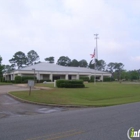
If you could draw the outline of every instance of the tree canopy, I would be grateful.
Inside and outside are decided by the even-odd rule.
[[[54,63],[54,57],[52,56],[44,59],[46,60],[44,61],[48,61],[50,63]]]
[[[3,68],[2,61],[2,57],[0,55],[0,79],[2,77],[3,73]]]
[[[40,61],[38,61],[39,57],[39,55],[33,50],[32,50],[27,53],[27,57],[24,52],[19,51],[15,53],[11,59],[8,61],[12,64],[10,65],[2,65],[2,58],[0,55],[0,76],[2,76],[3,72],[8,72],[8,73],[12,71],[17,68],[19,68],[18,69],[28,65],[31,65],[40,63]],[[111,73],[112,73],[112,78],[117,79],[123,79],[136,80],[140,79],[140,70],[127,71],[122,68],[124,68],[124,64],[119,62],[120,63],[114,62],[110,62],[107,66],[106,63],[104,60],[98,60],[96,59],[95,61],[96,63],[96,69],[102,71],[107,71]],[[57,59],[57,64],[60,65],[64,66],[81,67],[88,67],[92,69],[94,69],[95,67],[95,63],[93,63],[92,64],[92,59],[89,63],[89,65],[85,59],[83,59],[79,61],[75,59],[71,60],[68,56],[60,56],[58,60]],[[54,57],[52,56],[45,58],[45,61],[47,61],[50,63],[54,63]]]
[[[28,52],[27,55],[27,65],[33,65],[38,59],[39,61],[39,56],[36,51],[32,50]]]
[[[12,65],[3,65],[3,72],[9,73],[13,71],[14,69],[15,71],[15,67],[13,63]]]
[[[79,66],[82,67],[87,67],[88,65],[87,61],[84,59],[83,59],[79,61]]]
[[[105,70],[106,64],[104,60],[97,60],[96,58],[96,70],[104,71]]]
[[[66,66],[70,66],[71,62],[71,59],[69,57],[65,56],[62,56],[58,59],[57,64],[59,65]]]
[[[24,53],[20,51],[19,51],[15,53],[12,59],[9,60],[10,63],[13,64],[18,67],[18,69],[22,68],[22,67],[26,66],[27,62],[27,58],[25,54],[26,53]]]
[[[74,58],[71,62],[70,66],[77,67],[79,66],[79,62],[75,59]]]

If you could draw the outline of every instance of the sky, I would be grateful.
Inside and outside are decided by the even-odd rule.
[[[84,58],[88,63],[91,59],[90,53],[91,54],[96,46],[96,42],[94,34],[98,34],[99,37],[98,42],[98,60],[103,59],[107,64],[111,62],[120,62],[124,64],[124,69],[129,70],[140,69],[140,0],[0,0],[0,55],[3,59],[2,64],[9,64],[9,59],[11,59],[16,52],[21,51],[27,54],[31,50],[35,50],[40,57],[40,61],[44,62],[44,58],[54,56],[56,62],[60,56],[67,56],[71,59],[76,59],[79,61]]]

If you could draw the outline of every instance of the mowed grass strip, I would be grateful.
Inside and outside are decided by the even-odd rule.
[[[31,96],[29,96],[28,91],[12,92],[10,93],[13,94],[13,95],[23,99],[35,102],[43,103],[48,104],[52,104],[67,105],[86,106],[108,106],[122,104],[130,103],[135,102],[139,102],[140,100],[140,85],[136,84],[130,84],[110,83],[97,83],[94,85],[93,83],[84,84],[86,85],[86,88],[71,89],[69,88],[55,88],[51,90],[46,90],[32,91]]]
[[[35,86],[40,87],[47,87],[54,88],[54,83],[45,83],[47,84],[43,83],[38,83],[40,84],[35,84]]]
[[[3,85],[12,85],[12,83],[6,83],[0,82],[0,86]]]

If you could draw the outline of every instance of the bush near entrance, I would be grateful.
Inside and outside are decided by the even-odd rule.
[[[87,76],[82,76],[81,75],[80,80],[86,81],[89,81],[89,77]]]
[[[56,83],[57,87],[60,88],[84,88],[85,86],[83,82],[83,80],[57,80]]]
[[[34,80],[34,77],[32,76],[16,76],[15,79],[15,83],[28,83],[28,80]],[[36,81],[36,76],[35,79]]]

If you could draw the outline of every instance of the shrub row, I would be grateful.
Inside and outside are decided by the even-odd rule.
[[[27,83],[29,79],[30,80],[34,80],[34,77],[30,76],[31,77],[27,76],[16,76],[15,79],[15,83]],[[36,81],[36,76],[35,79]]]
[[[4,77],[0,77],[0,82],[5,82],[5,78]]]
[[[89,81],[89,77],[87,76],[80,76],[80,80],[87,81]]]
[[[11,82],[20,83],[28,83],[28,80],[34,80],[34,76],[17,76],[14,78],[16,79]],[[35,76],[35,81],[38,83],[43,83],[45,81],[47,82],[51,82],[51,80],[47,79],[49,80],[37,80]]]
[[[109,77],[104,77],[103,81],[106,82],[110,82],[111,80],[111,78]]]
[[[83,80],[57,80],[56,83],[57,87],[60,88],[84,88],[85,86],[83,82]]]

